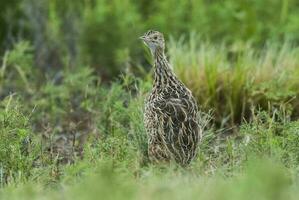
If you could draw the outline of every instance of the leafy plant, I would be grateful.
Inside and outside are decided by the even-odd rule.
[[[12,95],[1,101],[0,108],[0,134],[1,138],[0,143],[0,185],[2,186],[6,184],[6,183],[15,182],[17,183],[25,181],[31,174],[32,170],[34,167],[34,160],[36,159],[39,152],[39,148],[37,144],[34,140],[31,129],[29,123],[29,117],[22,110],[20,103],[17,98]]]

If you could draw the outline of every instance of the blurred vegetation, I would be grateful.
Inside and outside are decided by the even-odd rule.
[[[65,63],[72,66],[81,64],[91,66],[101,75],[104,80],[108,79],[131,67],[137,67],[142,61],[142,49],[137,38],[148,29],[156,29],[162,31],[166,36],[173,35],[176,39],[183,34],[187,36],[191,30],[197,33],[205,40],[224,43],[228,46],[235,42],[249,42],[257,46],[262,46],[271,41],[282,43],[287,40],[298,44],[299,38],[299,3],[295,0],[250,0],[240,1],[236,0],[220,1],[209,1],[205,0],[193,1],[175,0],[158,1],[114,0],[110,1],[104,0],[75,0],[71,2],[64,0],[39,0],[7,1],[2,0],[0,3],[3,11],[1,15],[0,26],[1,33],[0,40],[4,47],[9,48],[15,41],[24,39],[32,41],[35,53],[35,63],[44,70],[59,68]]]
[[[188,1],[178,0],[174,1],[94,0],[37,0],[9,1],[0,0],[2,10],[0,16],[0,40],[1,44],[0,83],[0,199],[97,199],[101,196],[112,199],[292,199],[298,199],[299,129],[299,48],[299,3],[295,0],[266,0]],[[150,60],[137,37],[148,29],[156,29],[165,33],[167,41],[167,54],[176,73],[193,92],[203,113],[202,121],[211,120],[206,128],[197,158],[188,169],[182,169],[173,163],[159,166],[150,164],[147,157],[147,139],[142,121],[144,99],[152,86]]]
[[[293,118],[297,119],[299,115],[298,99],[299,89],[299,48],[286,43],[278,46],[277,44],[269,44],[262,48],[256,49],[249,43],[245,44],[235,43],[229,48],[223,45],[214,45],[208,42],[201,42],[196,35],[192,34],[188,40],[181,38],[178,42],[172,39],[169,45],[169,50],[170,60],[177,74],[183,81],[193,92],[202,108],[207,112],[211,109],[214,111],[215,122],[221,127],[230,124],[231,127],[251,118],[252,114],[252,109],[268,110],[273,107],[280,109],[284,109],[286,113]]]

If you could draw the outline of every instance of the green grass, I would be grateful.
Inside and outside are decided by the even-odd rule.
[[[169,46],[169,51],[170,59],[178,75],[183,81],[193,92],[197,98],[199,103],[205,111],[212,109],[214,112],[216,122],[221,128],[225,124],[231,126],[238,124],[244,120],[248,120],[252,115],[252,107],[257,107],[258,109],[267,110],[271,107],[282,107],[291,113],[289,114],[296,118],[299,116],[298,100],[299,88],[299,49],[287,43],[281,46],[270,44],[259,50],[253,48],[250,44],[236,43],[228,47],[225,45],[213,45],[208,42],[200,42],[196,35],[191,34],[190,39],[186,41],[182,38],[178,43],[172,40]]]
[[[6,52],[1,68],[0,91],[2,98],[0,106],[0,188],[0,199],[97,199],[101,197],[105,199],[282,199],[298,199],[298,170],[299,158],[298,83],[298,49],[287,44],[279,48],[274,45],[258,51],[249,45],[233,44],[234,49],[228,49],[224,46],[201,42],[194,36],[188,41],[171,42],[167,52],[178,75],[194,93],[203,111],[211,111],[211,120],[206,128],[197,158],[188,168],[184,169],[172,163],[162,166],[149,164],[147,156],[147,139],[143,124],[143,101],[151,86],[151,78],[148,74],[144,77],[137,77],[127,73],[106,86],[89,66],[73,67],[66,65],[57,73],[47,73],[34,67],[30,43],[24,42],[17,44],[13,50]]]
[[[270,160],[269,158],[257,159],[253,157],[246,161],[242,167],[235,168],[233,174],[227,175],[223,174],[224,168],[214,168],[212,174],[201,173],[199,170],[199,163],[194,163],[189,169],[182,169],[174,165],[162,166],[153,166],[141,167],[136,164],[136,158],[121,160],[114,159],[108,156],[101,155],[95,159],[87,158],[74,164],[63,167],[60,178],[53,183],[45,185],[45,180],[41,179],[42,173],[37,171],[33,179],[28,181],[24,184],[10,184],[0,191],[0,199],[92,199],[163,199],[167,198],[178,199],[251,199],[298,199],[298,193],[297,188],[298,184],[292,173],[296,173],[275,160]]]
[[[0,68],[0,199],[46,199],[201,199],[205,200],[274,199],[298,199],[299,129],[299,83],[298,14],[299,4],[294,0],[264,0],[238,1],[234,0],[218,1],[152,0],[150,5],[147,1],[125,0],[64,0],[45,0],[1,1],[0,28],[1,59]],[[176,73],[193,92],[203,112],[208,113],[201,118],[201,123],[208,121],[197,158],[190,166],[184,169],[173,163],[158,166],[150,164],[147,155],[147,138],[143,124],[143,104],[145,96],[151,88],[152,79],[148,66],[151,61],[149,55],[143,55],[142,45],[137,38],[150,28],[163,32],[167,41],[167,53]]]

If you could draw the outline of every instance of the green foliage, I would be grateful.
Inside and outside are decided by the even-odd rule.
[[[141,23],[140,16],[132,0],[114,0],[110,1],[104,0],[96,0],[95,2],[87,4],[83,14],[81,39],[83,55],[83,59],[88,59],[92,65],[101,65],[103,66],[101,70],[102,75],[116,74],[120,71],[124,71],[126,66],[130,61],[130,54],[135,55],[136,51],[135,47],[139,44],[137,39],[140,32]],[[116,68],[112,66],[118,66],[123,68]],[[102,47],[100,48],[94,48],[96,47]]]
[[[299,40],[299,5],[296,0],[234,0],[218,1],[202,0],[194,1],[175,0],[153,1],[135,0],[73,0],[43,0],[5,1],[1,0],[0,39],[2,53],[0,76],[0,199],[97,199],[101,197],[105,199],[292,199],[298,199],[299,129],[299,78],[299,52],[296,46]],[[148,29],[161,30],[171,42],[167,46],[167,52],[177,74],[195,95],[202,110],[211,113],[212,120],[206,128],[197,158],[188,169],[183,169],[173,163],[162,165],[151,165],[147,158],[147,138],[143,124],[143,111],[144,99],[151,86],[151,76],[144,67],[146,63],[138,36]],[[123,76],[106,85],[106,83],[121,72],[126,72]],[[134,77],[139,71],[144,77]],[[205,115],[200,121],[206,122]]]
[[[20,42],[14,46],[14,49],[6,52],[3,58],[3,62],[1,67],[0,80],[1,85],[0,86],[0,90],[2,94],[7,95],[11,93],[16,91],[20,92],[24,89],[27,93],[31,93],[33,90],[31,82],[38,78],[34,77],[36,70],[33,66],[33,61],[32,48],[29,42]],[[14,79],[16,81],[10,81]]]
[[[296,97],[299,93],[299,79],[297,78],[299,74],[299,64],[298,59],[299,53],[298,48],[292,47],[288,44],[278,47],[273,44],[267,46],[261,50],[256,50],[249,44],[235,43],[229,49],[225,46],[213,45],[207,42],[200,43],[196,35],[191,34],[190,39],[186,41],[182,38],[179,42],[171,41],[169,48],[170,59],[175,71],[183,81],[193,92],[202,108],[207,111],[213,109],[216,122],[220,127],[226,124],[234,125],[239,123],[244,119],[249,120],[251,116],[251,107],[257,107],[266,110],[271,106],[278,107],[282,106],[287,110],[289,109],[292,116],[298,116],[298,100]]]
[[[75,70],[71,73],[67,69],[59,74],[60,83],[55,82],[55,80],[51,80],[47,82],[39,88],[39,95],[34,97],[38,107],[38,110],[42,112],[41,114],[47,114],[43,116],[47,119],[52,119],[51,122],[59,121],[63,124],[63,119],[67,118],[67,116],[71,115],[74,110],[81,112],[82,115],[85,113],[91,112],[92,109],[90,105],[94,99],[89,98],[95,94],[95,88],[97,79],[92,74],[92,70],[87,67]],[[84,116],[80,117],[84,118]]]
[[[298,156],[293,153],[298,152],[299,148],[299,142],[298,144],[299,136],[298,132],[299,128],[298,121],[293,122],[289,120],[284,111],[280,111],[276,109],[272,110],[274,111],[268,113],[264,111],[255,113],[254,118],[252,123],[245,124],[241,126],[240,134],[244,136],[244,149],[247,154],[256,154],[260,156],[266,156],[275,157],[280,160],[284,162],[286,166],[298,166]]]
[[[5,45],[5,40],[9,39],[14,34],[16,34],[18,28],[24,28],[22,27],[18,27],[17,23],[18,19],[22,17],[21,12],[19,1],[15,0],[9,1],[1,0],[0,2],[1,8],[2,6],[2,11],[0,15],[0,43],[1,47],[6,46]],[[1,54],[3,53],[1,48]]]
[[[102,90],[101,95],[105,97],[102,101],[101,104],[102,111],[100,119],[102,126],[101,128],[103,133],[107,135],[126,137],[140,149],[144,152],[146,151],[146,138],[144,129],[142,121],[143,121],[143,104],[144,96],[145,92],[149,90],[149,84],[137,79],[136,80],[132,77],[128,76],[123,78],[123,83],[114,83],[109,90],[106,89]]]
[[[20,102],[12,95],[1,101],[0,106],[0,171],[0,185],[1,187],[7,183],[14,182],[21,182],[25,180],[30,176],[33,168],[34,161],[37,155],[38,151],[38,147],[34,141],[32,141],[32,132],[30,126],[28,122],[30,118],[22,110]]]
[[[298,29],[299,7],[296,0],[250,0],[240,1],[236,0],[218,1],[199,0],[195,1],[174,0],[154,1],[118,0],[98,0],[82,1],[76,0],[71,2],[64,0],[60,1],[56,0],[26,0],[18,2],[3,3],[3,19],[0,23],[1,28],[0,42],[11,43],[9,38],[28,39],[33,41],[35,56],[35,64],[40,68],[46,71],[59,70],[63,65],[68,64],[72,66],[88,65],[93,67],[105,80],[114,77],[128,68],[137,66],[144,61],[138,37],[148,29],[156,29],[162,31],[167,37],[171,35],[177,39],[182,35],[188,35],[190,31],[195,31],[203,38],[209,40],[213,43],[222,43],[229,44],[241,42],[250,42],[256,46],[262,46],[270,41],[282,44],[286,41],[298,43]]]
[[[277,200],[289,199],[294,200],[298,198],[297,184],[293,183],[285,168],[279,164],[270,160],[252,159],[244,166],[243,173],[234,176],[228,179],[218,175],[201,177],[189,170],[151,168],[141,172],[138,176],[134,175],[135,171],[107,160],[96,161],[91,169],[87,163],[78,163],[74,166],[68,166],[64,172],[65,175],[61,182],[61,189],[57,190],[53,189],[43,190],[41,185],[31,182],[18,187],[10,186],[0,191],[0,197],[4,199],[36,199],[61,199],[61,195],[65,199],[98,199],[99,197],[107,199],[163,199],[167,198],[176,199],[227,199],[231,200],[246,199],[279,199]],[[78,181],[78,174],[80,178]]]
[[[152,165],[147,160],[147,138],[143,125],[143,113],[144,99],[151,86],[152,81],[148,78],[135,77],[130,71],[109,85],[102,83],[95,70],[91,67],[79,64],[73,65],[68,62],[72,59],[63,53],[61,57],[63,61],[56,70],[43,70],[36,67],[31,44],[27,42],[17,43],[12,50],[6,51],[0,71],[0,97],[0,182],[1,186],[0,199],[62,199],[96,199],[100,196],[113,199],[241,199],[251,198],[262,199],[297,199],[298,193],[294,188],[298,186],[299,143],[298,104],[299,87],[298,49],[286,43],[279,45],[272,44],[258,50],[247,43],[234,42],[230,45],[215,45],[208,42],[200,42],[196,35],[192,35],[185,40],[172,41],[168,47],[168,52],[175,71],[197,98],[202,110],[207,112],[212,109],[212,120],[206,128],[197,158],[188,169],[183,169],[173,163],[162,165]],[[92,15],[95,9],[111,9],[116,7],[116,1],[107,7],[90,6],[83,15]],[[54,20],[52,31],[59,36],[61,24]],[[53,1],[50,8],[58,7],[66,2]],[[116,48],[122,52],[127,43],[121,43]],[[55,19],[60,11],[51,13],[51,19]],[[182,13],[178,13],[171,17],[179,19]],[[108,16],[114,17],[119,15],[122,10]],[[112,27],[124,28],[119,23]],[[182,7],[187,6],[186,2],[181,1]],[[122,39],[112,35],[112,40]],[[130,29],[126,34],[133,34]],[[139,5],[131,9],[139,9]],[[101,1],[105,6],[107,1]],[[127,67],[128,63],[120,65]],[[110,52],[103,51],[103,55]],[[204,116],[201,120],[206,121]]]

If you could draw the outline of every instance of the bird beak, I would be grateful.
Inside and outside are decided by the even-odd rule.
[[[146,37],[145,36],[142,36],[138,38],[142,40],[144,40],[142,41],[146,40]]]

